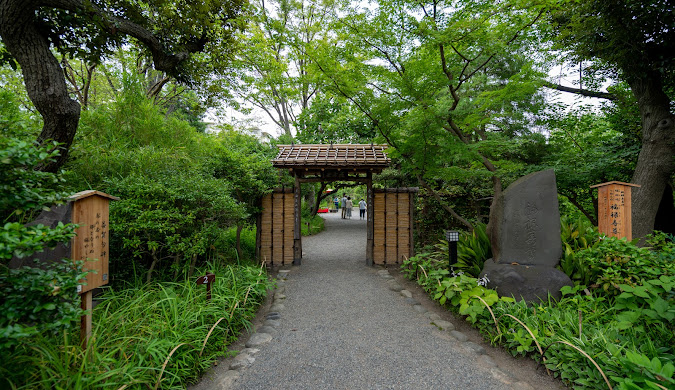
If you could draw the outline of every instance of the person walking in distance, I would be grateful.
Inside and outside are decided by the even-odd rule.
[[[367,205],[363,198],[359,202],[360,219],[365,219],[366,207]]]
[[[338,197],[335,197],[333,200],[335,208],[335,210],[339,210],[340,202]]]
[[[345,193],[343,193],[342,202],[342,216],[341,214],[342,219],[345,219],[346,217],[346,209],[347,197]]]
[[[352,210],[353,204],[351,200],[351,197],[347,197],[346,206],[347,210],[346,214],[348,219],[351,219]]]

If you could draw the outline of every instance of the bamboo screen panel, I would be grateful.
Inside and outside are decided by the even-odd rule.
[[[373,262],[380,265],[395,264],[400,264],[407,258],[411,257],[414,253],[413,240],[413,192],[396,189],[389,189],[385,190],[374,190],[374,239]]]
[[[277,191],[263,197],[262,202],[262,211],[259,228],[260,233],[259,240],[259,255],[260,261],[264,262],[271,266],[288,265],[293,263],[294,210],[294,200],[292,191]]]

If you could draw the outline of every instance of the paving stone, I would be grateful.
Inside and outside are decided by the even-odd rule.
[[[254,355],[260,351],[260,349],[254,348],[245,348],[238,353],[242,354],[240,353],[245,353],[250,355]],[[266,333],[264,332],[259,332],[262,333]]]
[[[255,361],[254,357],[248,354],[244,353],[240,353],[235,357],[230,365],[230,370],[237,370],[248,367],[249,366]]]
[[[264,326],[268,326],[276,328],[280,326],[280,321],[278,320],[267,319],[263,324]]]
[[[408,298],[406,298],[406,303],[412,305],[420,305],[420,302],[414,298],[410,297]]]
[[[281,317],[280,313],[273,311],[271,312],[270,312],[264,317],[268,320],[279,320]]]
[[[272,335],[265,333],[256,333],[251,336],[251,338],[245,343],[246,347],[251,348],[260,346],[267,343],[272,340]]]
[[[257,332],[262,333],[266,333],[274,336],[278,334],[278,330],[271,326],[263,326],[259,328],[258,327]]]
[[[277,280],[276,282],[277,290],[284,288],[285,288],[285,281],[283,280]]]
[[[401,295],[407,298],[412,298],[412,293],[410,291],[403,289],[405,290],[401,290],[400,293]]]
[[[468,341],[468,337],[463,333],[455,330],[451,331],[450,330],[450,335],[460,342],[464,342]]]
[[[490,372],[494,378],[500,381],[508,384],[512,384],[514,381],[512,377],[498,367],[494,367],[490,369]]]
[[[392,281],[389,285],[389,289],[396,292],[399,292],[404,289],[403,288],[399,283],[393,280]]]
[[[287,270],[283,269],[278,271],[278,275],[287,276],[290,272],[290,270]]]
[[[274,295],[274,299],[277,300],[282,300],[286,299],[286,295],[282,294],[277,291]]]
[[[220,375],[221,380],[218,382],[218,386],[215,388],[222,390],[226,390],[231,388],[236,380],[238,379],[240,375],[238,371],[234,370],[227,370],[221,377]]]
[[[512,386],[513,390],[534,390],[534,389],[530,384],[525,382],[520,381],[518,382],[514,382]]]
[[[286,307],[282,304],[280,303],[276,303],[270,307],[270,311],[277,312],[278,315],[278,312],[284,310],[285,308]],[[272,319],[270,316],[269,319]]]
[[[283,287],[278,287],[275,292],[277,294],[285,294],[285,287],[281,286]]]
[[[478,361],[482,364],[487,367],[497,367],[497,364],[490,356],[486,355],[481,355],[478,357]]]
[[[438,314],[431,312],[429,312],[427,316],[430,320],[435,321],[440,321],[441,319],[441,318]]]
[[[426,313],[427,311],[427,309],[420,305],[415,305],[414,304],[413,309],[419,313]]]
[[[380,274],[380,276],[386,279],[394,279],[393,276],[392,276],[388,274]]]
[[[442,330],[450,331],[454,331],[455,327],[451,322],[443,320],[436,320],[432,323]]]
[[[482,346],[473,342],[469,341],[467,341],[464,345],[475,352],[476,354],[480,355],[484,355],[486,352],[485,348]]]

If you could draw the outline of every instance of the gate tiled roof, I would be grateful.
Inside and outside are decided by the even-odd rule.
[[[388,145],[361,144],[334,144],[330,145],[320,144],[308,144],[306,145],[278,145],[279,153],[276,158],[272,160],[273,166],[280,168],[306,168],[310,169],[341,168],[356,168],[360,170],[382,170],[390,165],[391,160],[384,152]]]

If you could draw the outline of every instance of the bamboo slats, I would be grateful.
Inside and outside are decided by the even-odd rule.
[[[259,251],[260,260],[264,262],[269,266],[290,265],[293,261],[294,212],[294,207],[293,192],[289,190],[275,190],[274,192],[263,197],[262,202],[262,213],[260,221],[260,228]]]
[[[414,254],[413,237],[413,197],[418,188],[401,188],[399,189],[375,190],[374,197],[374,235],[373,262],[380,265],[399,264]]]

